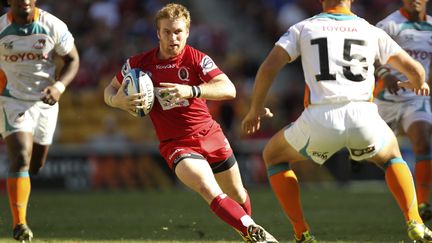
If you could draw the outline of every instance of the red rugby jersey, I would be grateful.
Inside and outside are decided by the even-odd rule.
[[[123,66],[121,71],[116,74],[117,79],[121,83],[125,74],[132,68],[139,68],[150,75],[156,90],[161,82],[176,83],[191,85],[198,85],[204,82],[207,82],[218,75],[223,73],[209,56],[188,45],[186,45],[182,53],[175,57],[165,60],[158,59],[157,55],[159,48],[130,57]],[[212,117],[206,104],[206,100],[201,98],[191,98],[183,100],[174,104],[171,102],[163,102],[160,98],[159,92],[155,91],[155,103],[149,115],[151,119],[157,135],[160,141],[165,141],[195,134],[209,127],[215,122]]]

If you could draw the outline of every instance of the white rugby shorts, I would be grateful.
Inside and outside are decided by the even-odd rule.
[[[4,138],[13,133],[20,132],[29,132],[33,134],[33,142],[43,145],[51,145],[56,126],[58,115],[58,103],[52,106],[46,104],[41,101],[26,101],[18,100],[13,98],[1,97],[0,102],[0,107],[1,111],[0,118],[0,132],[3,137]]]
[[[352,159],[359,161],[370,158],[377,154],[384,145],[394,137],[394,135],[388,126],[379,115],[375,104],[370,102],[352,102],[343,104],[312,105],[305,109],[300,117],[290,126],[286,127],[284,132],[285,138],[290,145],[304,156],[309,158],[319,164],[323,164],[327,160],[335,153],[345,147],[348,149]]]
[[[421,98],[417,99],[413,99],[402,102],[383,101],[375,98],[375,104],[377,104],[379,113],[384,120],[386,122],[390,125],[392,129],[396,132],[401,128],[404,133],[406,133],[411,124],[418,121],[423,121],[432,124],[432,116],[430,98]]]

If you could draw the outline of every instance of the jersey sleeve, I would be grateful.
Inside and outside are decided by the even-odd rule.
[[[195,50],[193,56],[196,67],[199,74],[200,79],[204,82],[208,82],[209,81],[215,77],[223,73],[216,64],[211,57],[199,51]]]
[[[387,33],[380,29],[376,28],[376,33],[378,37],[378,54],[377,58],[381,64],[386,64],[391,56],[393,56],[402,51],[402,49]]]
[[[55,30],[55,42],[56,40],[55,49],[56,53],[57,53],[61,56],[63,56],[67,54],[72,50],[74,43],[74,38],[70,31],[68,29],[67,25],[61,21],[57,19],[56,20],[55,27],[54,32]]]
[[[299,38],[300,34],[300,31],[303,25],[303,21],[290,27],[280,38],[275,44],[283,48],[289,55],[292,62],[300,56],[300,42]]]

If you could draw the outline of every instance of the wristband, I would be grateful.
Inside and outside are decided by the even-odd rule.
[[[197,90],[197,94],[196,96],[198,99],[201,95],[202,94],[200,86],[195,86]]]
[[[201,88],[198,86],[191,86],[192,94],[192,98],[199,98],[201,95]]]
[[[66,88],[64,84],[60,81],[56,81],[53,85],[60,93],[63,93],[64,92]]]
[[[197,91],[196,86],[191,86],[192,96],[192,98],[196,98],[197,96]]]

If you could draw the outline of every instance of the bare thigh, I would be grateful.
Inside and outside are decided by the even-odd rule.
[[[286,140],[284,134],[284,129],[282,129],[273,136],[269,141],[265,147],[263,153],[263,158],[266,164],[266,166],[289,162],[290,163],[294,162],[307,160],[307,158],[295,150]]]
[[[218,195],[222,194],[222,190],[219,186],[216,180],[212,170],[210,166],[206,160],[198,159],[188,158],[179,162],[175,169],[175,173],[181,182],[185,184],[186,186],[200,194],[209,205],[213,199]]]

